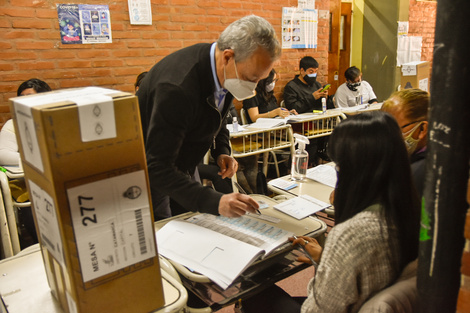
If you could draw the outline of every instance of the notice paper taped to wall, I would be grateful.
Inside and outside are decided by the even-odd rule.
[[[282,15],[282,48],[285,49],[295,48],[293,49],[308,48],[317,48],[318,10],[292,7],[284,7]]]
[[[401,66],[403,64],[411,62],[420,61],[421,59],[422,41],[422,37],[418,36],[398,36],[397,57],[397,66]]]
[[[128,0],[128,4],[130,21],[131,25],[152,25],[152,16],[151,5],[150,0]]]

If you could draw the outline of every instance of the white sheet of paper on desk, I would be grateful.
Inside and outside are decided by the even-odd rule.
[[[270,181],[267,183],[269,184],[280,189],[285,190],[289,190],[298,186],[298,184],[294,181],[286,180],[281,178],[277,178]]]
[[[311,215],[326,208],[330,206],[330,205],[313,197],[306,195],[301,195],[301,196],[294,198],[288,200],[274,206],[274,208],[299,220]]]
[[[250,124],[247,128],[266,129],[272,128],[274,127],[281,126],[286,124],[287,120],[286,120],[282,118],[258,118],[255,123]]]
[[[290,115],[284,119],[290,123],[294,123],[299,122],[306,121],[310,120],[315,117],[319,115],[315,113],[301,113],[303,114],[294,115]]]
[[[337,178],[337,174],[335,168],[329,165],[318,165],[318,166],[308,169],[307,170],[306,177],[312,180],[314,180],[331,187],[334,188],[336,187]]]
[[[238,132],[234,132],[233,126],[232,124],[228,124],[227,123],[226,128],[229,130],[230,134],[241,132],[246,130],[246,126],[240,125],[238,125]]]
[[[344,108],[343,107],[342,112],[348,113],[349,112],[356,112],[360,110],[366,109],[369,105],[368,103],[364,104],[358,105],[352,107]]]
[[[229,218],[207,214],[199,214],[187,220],[174,220],[169,222],[157,232],[157,247],[161,255],[196,271],[206,276],[225,290],[253,261],[266,254],[287,242],[287,238],[291,235],[286,231],[258,220],[247,217]]]

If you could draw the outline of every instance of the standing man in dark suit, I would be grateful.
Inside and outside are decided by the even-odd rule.
[[[224,118],[229,110],[233,97],[242,100],[253,96],[258,81],[268,76],[274,62],[280,57],[281,49],[273,28],[266,20],[252,15],[233,22],[222,33],[215,44],[196,44],[173,53],[163,59],[151,69],[141,84],[137,94],[139,99],[155,218],[161,219],[187,211],[197,211],[233,217],[243,215],[247,212],[254,212],[259,206],[251,197],[237,193],[223,194],[201,185],[198,181],[196,168],[209,148],[220,169],[221,178],[231,177],[237,172],[238,164],[230,154],[229,135]]]

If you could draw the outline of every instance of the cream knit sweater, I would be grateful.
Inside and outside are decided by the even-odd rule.
[[[380,206],[374,205],[350,219],[333,227],[328,236],[316,275],[308,284],[308,297],[303,304],[301,313],[319,312],[326,313],[357,312],[365,301],[372,295],[391,284],[397,277],[399,273],[395,266],[399,258],[398,242],[396,231],[389,229],[379,213]],[[389,244],[387,239],[390,234],[393,244]]]

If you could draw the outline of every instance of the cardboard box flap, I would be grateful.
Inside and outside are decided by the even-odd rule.
[[[106,95],[110,96],[114,99],[120,97],[132,95],[129,93],[116,90],[99,87],[85,87],[83,88],[73,88],[57,90],[43,93],[17,97],[11,98],[10,99],[12,102],[30,106],[33,107],[43,105],[53,106],[67,104],[72,104],[75,103],[69,99],[85,96],[102,95]]]
[[[410,62],[402,65],[401,71],[403,76],[413,76],[417,75],[417,69],[420,65],[425,64],[428,62],[426,61],[413,61],[415,62]]]
[[[113,138],[117,137],[116,126],[116,119],[114,113],[114,104],[112,100],[132,95],[131,94],[110,89],[95,87],[88,87],[84,88],[78,88],[61,90],[24,97],[18,97],[10,99],[12,103],[12,110],[14,111],[18,124],[19,135],[24,138],[30,138],[22,142],[25,153],[25,159],[30,162],[43,173],[44,169],[39,152],[39,144],[33,119],[32,110],[55,110],[68,107],[78,107],[80,136],[82,142],[89,142]]]

